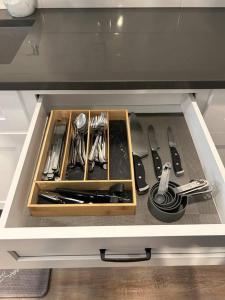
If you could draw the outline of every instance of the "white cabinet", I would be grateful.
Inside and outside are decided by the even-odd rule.
[[[0,134],[0,176],[1,180],[0,191],[0,210],[3,209],[5,201],[6,201],[7,194],[10,187],[13,176],[14,173],[19,159],[20,153],[22,149],[23,143],[25,139],[26,134]]]
[[[0,94],[0,176],[1,180],[0,193],[0,211],[4,206],[5,201],[13,176],[14,172],[16,168],[19,157],[25,138],[33,112],[36,103],[35,99],[29,99],[28,101],[24,94],[23,98],[20,92],[14,91],[2,91]]]
[[[0,92],[0,133],[11,133],[26,132],[29,126],[30,121],[35,103],[33,98],[29,101],[24,97],[22,97],[20,92],[15,91],[15,92],[7,92],[2,91],[4,92]]]
[[[137,263],[133,262],[123,264],[127,266],[140,265],[181,265],[204,264],[224,264],[225,257],[225,170],[212,139],[196,102],[199,93],[196,93],[196,99],[186,91],[169,91],[165,92],[143,91],[85,91],[63,92],[43,92],[36,105],[35,109],[8,196],[6,204],[0,222],[0,268],[7,268],[80,267],[122,266],[123,263],[114,262],[103,262],[100,258],[100,249],[106,249],[106,255],[115,258],[137,258],[145,256],[145,248],[152,248],[152,257],[150,261]],[[78,217],[73,217],[68,223],[66,218],[51,219],[31,217],[26,207],[35,167],[49,111],[54,108],[70,108],[89,108],[104,107],[111,108],[120,107],[127,108],[131,111],[151,114],[156,113],[183,113],[189,131],[200,160],[205,177],[213,186],[213,197],[218,216],[219,224],[214,224],[202,221],[197,223],[193,221],[186,224],[171,224],[151,225],[147,222],[140,225],[134,220],[117,225],[115,220],[110,226],[104,219],[89,218],[89,223],[80,222]],[[36,92],[30,94],[31,99]]]

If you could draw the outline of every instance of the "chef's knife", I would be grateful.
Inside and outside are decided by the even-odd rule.
[[[148,132],[149,142],[151,150],[153,160],[154,168],[155,175],[157,179],[159,179],[162,173],[162,164],[161,159],[158,153],[158,151],[160,148],[158,145],[156,138],[154,127],[151,124],[148,128]]]
[[[180,156],[176,148],[176,144],[172,130],[169,126],[167,131],[168,137],[168,141],[171,153],[172,160],[174,172],[177,177],[180,176],[182,176],[184,173],[184,171],[182,167],[181,160]]]
[[[149,189],[149,185],[146,183],[145,176],[145,170],[142,162],[142,158],[146,157],[148,155],[148,151],[145,139],[144,138],[143,130],[140,123],[139,122],[136,115],[133,113],[131,113],[130,118],[131,135],[132,139],[133,157],[134,166],[135,178],[136,187],[138,194],[143,194],[147,193]]]

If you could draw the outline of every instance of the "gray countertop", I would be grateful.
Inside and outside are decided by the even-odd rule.
[[[20,19],[18,22],[21,28],[11,34],[11,38],[0,35],[1,54],[9,52],[11,42],[4,42],[4,38],[16,42],[19,33],[23,38],[23,42],[13,59],[2,63],[0,58],[0,90],[67,89],[134,89],[207,88],[225,88],[225,8],[198,8],[142,8],[140,9],[42,9],[37,11],[35,15],[29,17],[30,22],[35,21],[32,27],[23,27]],[[0,14],[0,27],[5,26],[12,21],[4,9]],[[4,27],[6,36],[8,27]]]

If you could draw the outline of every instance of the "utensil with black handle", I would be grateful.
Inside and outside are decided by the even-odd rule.
[[[176,147],[177,147],[173,133],[173,132],[171,128],[172,127],[168,127],[167,133],[168,135],[168,141],[170,149],[172,161],[174,172],[177,177],[181,176],[185,173],[184,172],[181,162],[181,159]]]
[[[158,181],[160,179],[162,172],[162,164],[161,159],[158,153],[158,151],[160,148],[157,141],[154,128],[151,124],[148,128],[148,132],[149,142],[151,150],[153,161],[155,175]]]
[[[139,122],[137,116],[133,113],[131,113],[130,118],[131,137],[132,139],[133,158],[134,168],[135,177],[136,189],[139,195],[144,194],[145,194],[149,191],[149,186],[146,182],[144,164],[143,166],[142,159],[147,156],[148,156],[148,150],[144,136],[143,130],[140,123]]]

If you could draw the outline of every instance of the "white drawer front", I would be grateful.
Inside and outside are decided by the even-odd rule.
[[[0,92],[0,133],[19,132],[25,132],[28,130],[30,119],[30,114],[31,110],[30,109],[32,101],[32,98],[28,106],[26,103],[28,102],[22,100],[19,93],[17,92]],[[34,105],[34,101],[33,103],[32,107]]]
[[[196,247],[200,248],[205,247],[225,247],[225,225],[166,225],[114,226],[108,227],[104,226],[72,227],[24,227],[26,215],[24,209],[33,175],[35,163],[38,155],[40,143],[46,123],[47,115],[44,102],[40,101],[36,107],[27,137],[10,191],[3,215],[0,221],[3,228],[0,233],[0,240],[4,246],[3,251],[12,253],[13,251],[17,253],[19,259],[11,258],[14,263],[26,262],[29,267],[26,257],[33,257],[34,262],[38,256],[47,257],[41,260],[41,265],[48,262],[48,256],[57,257],[58,267],[64,261],[64,257],[60,260],[61,255],[70,257],[86,255],[97,256],[100,249],[104,248],[116,253],[121,250],[124,254],[137,252],[146,248],[151,248],[155,251],[169,247],[189,248]],[[149,104],[144,96],[143,107],[138,108],[139,112],[148,106],[148,112],[171,112],[172,108],[176,111],[183,111],[188,126],[197,151],[206,177],[215,186],[215,201],[221,221],[225,222],[225,173],[224,168],[197,105],[188,95],[181,95],[180,100],[176,97],[174,102],[171,97],[165,106],[165,99],[151,102],[152,94],[149,101]],[[61,101],[61,106],[58,98],[54,101],[54,97],[50,98],[48,105],[61,107],[75,106],[79,98],[79,94],[75,100]],[[120,96],[121,100],[129,109],[129,98]],[[92,108],[94,102],[90,101],[90,105]],[[50,263],[55,260],[51,258]]]
[[[225,249],[222,249],[218,252],[210,252],[210,250],[204,252],[190,253],[179,253],[179,249],[173,252],[167,253],[159,253],[153,249],[151,252],[151,256],[150,260],[139,262],[112,262],[102,261],[99,253],[95,255],[62,255],[28,256],[22,256],[15,252],[7,252],[5,259],[1,264],[1,268],[41,268],[90,268],[95,267],[131,267],[144,266],[148,267],[155,266],[169,266],[202,265],[220,265],[225,264]],[[138,252],[134,254],[107,254],[107,258],[116,259],[123,259],[128,260],[133,259],[137,259],[145,257],[144,250],[143,253]]]

